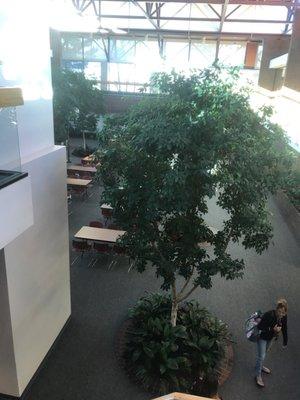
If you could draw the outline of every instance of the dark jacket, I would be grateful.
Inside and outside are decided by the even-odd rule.
[[[272,338],[278,335],[274,331],[274,327],[277,325],[281,325],[282,329],[281,331],[283,336],[283,345],[286,346],[288,341],[287,328],[287,316],[282,317],[280,320],[277,318],[275,310],[271,310],[265,313],[264,313],[261,320],[257,326],[257,328],[261,331],[260,336],[261,339],[266,340],[268,341],[274,339]]]

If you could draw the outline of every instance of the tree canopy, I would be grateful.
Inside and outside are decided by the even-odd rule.
[[[53,92],[54,129],[56,141],[65,141],[68,137],[69,132],[73,129],[80,135],[83,130],[96,131],[97,120],[103,109],[102,93],[97,87],[97,81],[86,78],[83,73],[75,72],[65,69],[59,69],[52,70]]]
[[[270,121],[271,112],[270,108],[261,108],[257,113],[250,107],[248,91],[236,85],[238,73],[235,69],[227,72],[217,67],[192,73],[189,78],[175,72],[154,74],[151,82],[157,93],[135,106],[127,113],[108,117],[100,137],[101,174],[104,186],[103,198],[113,206],[116,221],[126,232],[122,240],[135,264],[135,268],[141,273],[149,264],[155,268],[157,276],[163,278],[162,289],[171,290],[173,301],[171,321],[175,326],[178,305],[198,287],[209,289],[212,284],[212,277],[218,274],[227,279],[241,278],[244,265],[243,259],[233,259],[228,250],[229,241],[240,242],[245,249],[254,248],[257,253],[263,252],[268,246],[272,237],[272,228],[268,218],[266,203],[269,192],[275,193],[291,164],[287,145],[288,141],[282,129]],[[205,216],[208,212],[208,199],[217,196],[217,204],[228,213],[221,230],[215,232],[205,223]],[[179,288],[176,279],[180,275],[185,281],[183,287]],[[209,249],[201,244],[205,242],[209,244]]]

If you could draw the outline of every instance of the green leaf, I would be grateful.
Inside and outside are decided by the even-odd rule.
[[[154,355],[151,349],[148,347],[144,345],[143,348],[144,351],[147,356],[151,358],[154,358]]]
[[[167,363],[167,367],[173,370],[177,370],[179,367],[177,362],[175,361],[177,360],[172,359],[168,359]]]
[[[142,353],[138,350],[135,350],[132,355],[132,361],[135,362],[138,360],[141,354]]]
[[[163,375],[166,371],[166,366],[161,364],[160,363],[159,369],[161,374]]]

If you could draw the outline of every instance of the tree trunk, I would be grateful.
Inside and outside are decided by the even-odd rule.
[[[86,142],[85,131],[82,131],[83,144],[83,148],[86,152]]]
[[[178,308],[178,304],[179,306],[177,299],[173,299],[172,301],[171,318],[171,324],[172,326],[176,326],[177,318]]]

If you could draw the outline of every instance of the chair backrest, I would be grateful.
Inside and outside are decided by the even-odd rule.
[[[90,221],[89,225],[90,227],[103,228],[103,224],[101,222],[97,221]]]
[[[75,250],[82,251],[90,249],[91,246],[85,241],[81,241],[73,239],[72,244],[73,249]]]
[[[78,194],[80,194],[85,193],[86,189],[84,186],[73,186],[72,188],[72,192]]]
[[[113,247],[113,251],[117,254],[125,254],[126,252],[126,251],[125,247],[119,246],[120,245],[116,245]]]
[[[111,218],[113,214],[113,211],[109,209],[103,208],[101,208],[101,211],[102,215],[108,218]]]
[[[95,241],[93,247],[95,248],[93,249],[100,253],[106,253],[110,251],[110,247],[106,244],[96,242]]]
[[[81,177],[81,179],[91,180],[92,178],[93,177],[89,174],[85,172]]]

